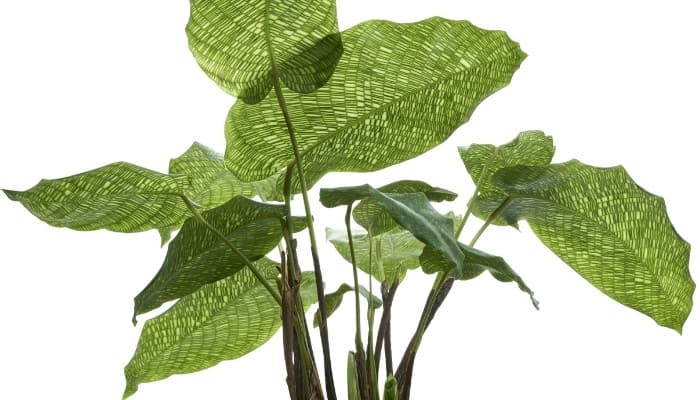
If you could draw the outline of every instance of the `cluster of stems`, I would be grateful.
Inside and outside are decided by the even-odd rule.
[[[287,167],[284,183],[284,195],[286,215],[280,222],[285,247],[280,247],[280,258],[278,287],[274,288],[262,275],[251,261],[222,233],[204,219],[193,202],[186,197],[182,197],[194,217],[219,236],[230,249],[242,260],[280,306],[284,357],[287,376],[286,381],[291,400],[320,399],[337,400],[331,358],[323,280],[307,187],[293,123],[290,118],[278,77],[274,78],[274,91],[281,111],[284,117],[294,155],[294,162]],[[367,305],[367,345],[363,343],[359,277],[351,226],[352,203],[346,209],[345,222],[353,273],[355,313],[355,350],[350,352],[348,362],[348,390],[349,400],[380,400],[378,369],[384,353],[386,380],[383,398],[387,400],[409,400],[414,362],[425,332],[452,287],[454,280],[443,273],[438,273],[426,301],[416,329],[397,367],[394,371],[391,338],[391,308],[399,281],[398,277],[382,282],[380,289],[383,310],[376,334],[374,334],[375,316],[373,306]],[[320,379],[305,315],[305,308],[300,293],[302,271],[299,260],[291,215],[292,180],[296,172],[304,205],[319,306],[319,330],[322,347],[325,389]],[[369,232],[369,297],[373,296],[372,272],[373,262],[377,262],[377,268],[382,268],[381,241],[373,242],[372,232]],[[508,203],[508,198],[492,214],[477,232],[469,245],[473,247],[481,235]],[[472,211],[472,207],[479,188],[479,184],[468,204],[467,210],[456,232],[458,238]]]

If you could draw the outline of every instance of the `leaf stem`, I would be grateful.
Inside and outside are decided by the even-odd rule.
[[[352,208],[352,204],[348,205],[345,217],[345,222],[348,239],[349,248],[353,270],[354,291],[355,301],[355,319],[356,329],[355,336],[356,352],[363,348],[361,333],[361,316],[360,301],[359,286],[358,271],[351,228],[350,221]]]
[[[277,100],[284,117],[295,159],[304,206],[306,219],[310,242],[319,307],[320,321],[319,328],[323,354],[326,389],[327,395],[329,400],[337,400],[332,369],[327,322],[327,310],[325,304],[323,279],[320,264],[317,247],[317,243],[305,177],[303,171],[302,158],[299,150],[294,128],[287,107],[276,70],[273,64],[273,84]],[[292,191],[289,187],[290,192],[284,195],[288,195]]]
[[[279,305],[282,304],[279,292],[272,287],[268,280],[266,280],[254,264],[220,231],[206,220],[197,209],[194,203],[185,195],[181,195],[181,197],[184,201],[187,207],[195,218],[221,239],[238,257],[242,259],[245,264],[251,271],[259,282],[263,285]]]

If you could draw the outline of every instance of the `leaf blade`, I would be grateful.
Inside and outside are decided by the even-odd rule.
[[[187,209],[180,196],[189,191],[190,183],[188,177],[175,177],[163,174],[124,162],[118,162],[82,173],[59,179],[42,180],[38,184],[26,191],[3,190],[11,200],[18,201],[33,214],[50,225],[84,231],[103,229],[118,232],[137,232],[153,229],[164,228],[181,223],[187,217]]]
[[[412,24],[397,24],[384,21],[369,21],[343,32],[344,54],[333,76],[324,87],[309,95],[300,95],[285,91],[286,104],[298,134],[297,139],[310,186],[328,171],[374,171],[417,156],[445,140],[458,126],[467,121],[478,103],[492,93],[506,85],[524,57],[518,46],[502,32],[484,31],[466,22],[434,18]],[[255,180],[268,176],[293,163],[294,159],[288,140],[284,119],[273,99],[268,98],[253,106],[240,103],[232,107],[226,125],[227,146],[226,159],[227,167],[242,180]]]
[[[585,279],[611,298],[651,317],[660,325],[674,329],[680,333],[692,307],[692,295],[696,286],[690,276],[688,264],[690,245],[680,237],[669,220],[663,199],[648,192],[638,186],[622,167],[595,168],[574,160],[565,163],[541,167],[506,168],[495,174],[493,180],[495,185],[514,198],[504,212],[506,220],[524,219],[542,242]]]

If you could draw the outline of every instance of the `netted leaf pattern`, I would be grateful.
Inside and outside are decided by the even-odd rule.
[[[465,21],[452,21],[440,18],[433,18],[415,23],[402,24],[385,21],[368,21],[343,32],[344,53],[332,77],[325,86],[309,95],[283,91],[302,155],[305,173],[310,186],[328,171],[374,171],[417,156],[444,141],[462,124],[467,121],[478,104],[489,95],[507,84],[525,56],[516,43],[510,40],[504,32],[483,30]],[[241,103],[232,106],[226,125],[226,165],[236,176],[247,181],[263,179],[293,163],[294,159],[285,122],[277,101],[270,96],[254,106]]]
[[[375,258],[372,264],[372,276],[378,281],[382,282],[386,281],[391,283],[396,279],[400,282],[405,277],[407,270],[417,268],[419,264],[419,257],[425,245],[409,232],[400,228],[372,237],[372,253]],[[365,233],[353,233],[353,246],[356,256],[357,268],[369,274],[370,253],[369,236]],[[327,240],[331,242],[340,255],[348,262],[352,262],[346,230],[325,229]],[[376,259],[377,255],[381,253],[382,261],[381,269]]]
[[[507,195],[491,183],[491,178],[496,171],[502,168],[519,165],[534,166],[545,166],[551,162],[554,152],[553,142],[551,136],[546,136],[542,131],[526,131],[521,133],[512,141],[504,145],[496,146],[489,144],[473,144],[468,147],[458,147],[459,154],[467,170],[478,189],[478,194],[472,201],[471,210],[477,217],[486,220],[497,207],[506,199]],[[504,225],[505,221],[499,217],[491,222],[497,225]]]
[[[190,199],[205,209],[210,209],[218,206],[226,202],[235,196],[253,197],[258,195],[263,201],[279,197],[276,191],[277,176],[273,176],[265,180],[252,182],[243,182],[236,178],[224,165],[223,155],[199,143],[195,142],[187,151],[180,156],[170,161],[169,171],[171,175],[183,175],[189,177],[191,184],[191,189],[188,194]]]
[[[203,71],[224,90],[248,103],[255,103],[267,96],[277,75],[287,87],[296,92],[311,92],[324,84],[331,75],[342,53],[342,46],[337,25],[335,0],[297,0],[293,1],[273,0],[191,0],[190,18],[186,28],[190,49]]]
[[[252,351],[268,341],[281,325],[279,306],[252,273],[246,269],[232,276],[204,286],[193,293],[181,299],[165,313],[146,322],[134,355],[124,370],[126,378],[125,398],[136,392],[139,384],[164,379],[174,374],[190,373],[211,367],[222,361],[236,359]],[[314,279],[312,273],[303,273],[300,292],[306,308],[316,302]],[[274,286],[278,272],[276,264],[268,259],[262,259],[254,263],[262,275]]]
[[[695,286],[689,274],[689,261],[690,245],[679,236],[669,220],[663,199],[640,188],[622,167],[598,168],[574,160],[566,163],[540,167],[512,167],[497,171],[492,180],[494,185],[513,199],[504,210],[504,217],[510,222],[519,219],[525,220],[540,240],[579,274],[611,298],[651,317],[660,325],[672,328],[680,332],[692,306],[692,296]]]
[[[194,218],[188,220],[170,244],[163,264],[154,278],[135,298],[134,317],[158,307],[166,301],[173,300],[193,292],[203,285],[236,273],[245,268],[245,263],[221,238],[200,222]],[[285,208],[281,205],[263,204],[238,196],[221,206],[202,213],[203,218],[222,233],[250,260],[254,261],[263,257],[277,245],[282,238],[281,221],[285,214]],[[293,225],[297,231],[304,228],[303,218],[294,218]]]
[[[188,177],[169,176],[125,162],[118,162],[83,173],[59,179],[41,180],[38,184],[26,191],[3,190],[11,200],[18,201],[35,216],[50,225],[84,231],[103,229],[119,232],[136,232],[167,227],[180,224],[187,216],[188,212],[181,196],[191,188]]]

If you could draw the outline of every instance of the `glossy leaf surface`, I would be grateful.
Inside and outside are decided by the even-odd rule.
[[[342,53],[342,47],[337,27],[335,2],[331,0],[297,0],[293,1],[275,0],[191,0],[190,18],[186,29],[190,50],[205,73],[227,92],[249,103],[256,103],[266,96],[273,85],[274,76],[278,75],[286,86],[297,92],[311,92],[324,84],[331,75]]]
[[[489,95],[507,84],[525,56],[516,43],[510,40],[504,32],[483,30],[465,21],[453,21],[432,17],[421,22],[402,24],[385,21],[368,21],[343,32],[344,53],[332,78],[319,90],[305,95],[284,91],[288,110],[294,124],[309,186],[329,171],[374,171],[417,156],[441,143],[469,118],[478,104]],[[294,161],[286,125],[276,100],[271,96],[253,106],[238,102],[230,111],[226,126],[227,145],[226,164],[236,176],[247,181],[263,179],[281,170]]]
[[[181,196],[189,190],[190,186],[188,177],[173,177],[123,162],[118,162],[83,173],[59,179],[43,180],[26,192],[3,190],[11,200],[18,201],[33,214],[43,221],[53,226],[85,231],[103,229],[120,232],[136,232],[178,225],[188,216],[188,211]]]
[[[345,187],[320,190],[320,202],[327,207],[335,207],[341,205],[348,205],[354,202],[368,198],[375,200],[377,204],[384,208],[398,224],[408,231],[417,239],[424,243],[432,246],[444,253],[460,272],[463,269],[464,257],[456,240],[453,235],[454,227],[452,219],[441,214],[433,208],[425,194],[421,193],[393,194],[385,194],[367,185],[361,186]]]
[[[420,261],[422,269],[429,274],[437,272],[444,272],[450,277],[460,280],[467,280],[472,279],[478,276],[484,271],[489,271],[493,277],[502,282],[515,282],[518,286],[520,290],[528,294],[534,307],[538,308],[538,302],[534,297],[534,292],[527,286],[523,280],[505,261],[502,257],[495,256],[459,242],[459,245],[465,256],[465,263],[463,271],[457,271],[447,258],[441,252],[430,246],[426,246],[423,252],[420,256]]]
[[[185,223],[175,239],[170,244],[163,264],[153,280],[136,296],[134,316],[155,309],[165,302],[192,293],[204,284],[211,283],[233,274],[245,268],[245,262],[233,252],[222,239],[193,217]],[[281,219],[285,214],[284,206],[258,203],[243,197],[235,197],[224,205],[202,213],[203,218],[222,233],[250,260],[254,261],[261,258],[274,248],[282,238]],[[297,218],[294,225],[298,229],[304,229],[303,219]]]
[[[491,183],[491,179],[494,173],[502,168],[519,165],[534,166],[546,166],[551,162],[554,152],[553,139],[540,131],[521,132],[512,142],[499,146],[487,144],[474,144],[468,147],[459,147],[459,154],[466,168],[479,191],[472,208],[475,215],[480,218],[486,220],[489,216],[506,198],[506,194]],[[505,224],[504,220],[496,218],[492,223],[499,225]]]
[[[222,361],[238,358],[252,351],[268,341],[281,325],[279,306],[248,269],[227,278],[208,284],[191,294],[181,299],[165,313],[146,322],[134,355],[124,370],[127,382],[124,394],[125,398],[136,392],[139,384],[164,379],[174,374],[190,373],[211,367]],[[303,273],[300,293],[305,305],[311,305],[316,301],[314,279],[312,273]],[[276,285],[277,265],[266,258],[255,263],[262,274],[272,285]]]
[[[372,242],[372,253],[376,259],[372,262],[372,276],[380,282],[387,281],[391,282],[396,277],[400,282],[405,277],[407,270],[417,268],[419,264],[419,257],[425,245],[417,239],[408,231],[398,228],[380,235],[374,236]],[[370,255],[369,238],[366,233],[353,234],[353,245],[356,257],[357,267],[364,272],[369,274]],[[327,229],[326,234],[327,238],[341,255],[348,263],[352,263],[346,231]],[[381,253],[383,267],[379,268],[376,258]]]
[[[354,220],[374,236],[390,231],[398,226],[389,213],[375,200],[369,198],[360,201],[354,209],[352,213]],[[456,193],[440,188],[434,187],[422,181],[407,180],[403,180],[388,184],[377,189],[383,193],[424,193],[430,201],[452,201],[457,197]]]
[[[622,167],[606,168],[591,167],[574,160],[563,164],[554,164],[547,167],[514,167],[501,170],[494,175],[492,183],[513,198],[503,215],[510,222],[520,219],[526,220],[533,231],[542,242],[584,278],[613,299],[650,316],[659,324],[680,331],[692,307],[692,296],[695,286],[690,276],[688,267],[690,247],[676,232],[668,217],[663,199],[640,188]]]

